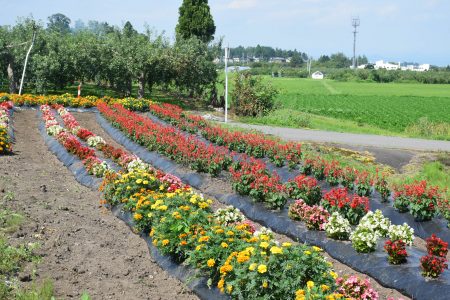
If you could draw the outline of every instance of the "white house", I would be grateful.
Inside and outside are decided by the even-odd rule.
[[[318,71],[315,72],[311,75],[312,79],[318,79],[320,80],[324,78],[324,74],[322,72]]]

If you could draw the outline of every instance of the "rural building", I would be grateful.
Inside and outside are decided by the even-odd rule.
[[[311,79],[322,79],[324,78],[324,74],[322,72],[318,71],[317,71],[313,73],[311,77],[313,78]]]
[[[374,68],[377,70],[380,69],[392,70],[396,70],[400,69],[400,63],[396,64],[391,63],[387,62],[385,62],[382,60],[375,62]]]

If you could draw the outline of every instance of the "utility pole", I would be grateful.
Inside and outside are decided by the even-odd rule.
[[[360,26],[360,21],[359,17],[356,17],[352,19],[352,26],[354,27],[353,36],[354,34],[353,51],[353,69],[356,69],[357,65],[356,56],[356,43],[357,27]]]
[[[35,41],[37,28],[35,24],[33,24],[33,35],[30,47],[26,55],[25,61],[24,63],[24,67],[20,84],[19,93],[19,95],[21,95],[24,81],[27,64],[29,56]]]
[[[225,123],[227,123],[228,119],[228,62],[229,50],[229,46],[225,47]]]

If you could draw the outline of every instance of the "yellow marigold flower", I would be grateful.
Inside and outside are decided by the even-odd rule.
[[[327,285],[323,284],[321,286],[322,291],[325,292],[329,290],[331,288]]]
[[[266,281],[264,281],[262,285],[263,288],[267,288],[268,286],[268,282]]]
[[[335,279],[339,276],[333,271],[330,271],[329,274],[333,277],[331,278]]]
[[[288,242],[285,242],[283,243],[282,244],[283,247],[288,247],[292,246],[292,244]]]
[[[163,211],[165,211],[169,208],[165,205],[161,205],[163,206],[159,206],[158,209],[158,210]]]
[[[270,240],[269,236],[265,234],[261,234],[260,236],[259,234],[259,238],[264,241],[269,241]]]
[[[154,234],[154,229],[152,228],[149,234],[149,235],[151,238]]]
[[[229,272],[233,270],[233,267],[231,265],[227,264],[225,265],[220,267],[220,273],[223,274],[227,274],[225,273]]]
[[[307,287],[310,289],[312,289],[314,286],[314,282],[312,281],[308,281],[307,283]]]
[[[203,245],[199,245],[197,246],[196,247],[196,251],[200,251]]]
[[[233,286],[229,284],[227,284],[227,292],[230,294],[232,292],[233,288]]]
[[[215,260],[211,258],[211,260],[210,258],[207,262],[207,266],[209,267],[213,267],[215,264]]]
[[[224,278],[221,278],[218,283],[217,287],[223,292],[224,282],[225,284]]]
[[[143,183],[144,185],[148,185],[149,181],[148,183],[148,180],[144,180]]]
[[[183,246],[187,245],[187,241],[183,240],[180,242],[181,247],[182,246]]]
[[[265,249],[269,247],[269,243],[268,243],[264,241],[265,242],[261,242],[259,246],[260,246],[260,247]]]
[[[267,266],[263,264],[262,264],[258,266],[258,272],[262,274],[267,272]]]
[[[300,289],[296,291],[296,300],[304,300],[305,298],[305,291],[302,289]]]
[[[156,240],[155,238],[152,242],[154,246],[157,246],[158,242],[157,238]]]
[[[270,250],[272,254],[282,254],[283,249],[279,247],[275,246],[272,246]]]
[[[234,234],[234,232],[230,230],[229,231],[228,230],[226,234],[229,236],[233,236]]]
[[[251,265],[250,263],[249,269],[250,271],[254,271],[256,269],[257,265],[256,263],[252,263]]]
[[[319,247],[315,246],[311,247],[317,252],[321,252],[323,250]]]
[[[247,253],[242,253],[242,252],[238,255],[237,259],[238,263],[243,263],[249,260],[251,258],[247,255],[245,254]]]
[[[141,184],[143,180],[142,179],[138,179],[135,181],[137,184]]]
[[[228,244],[224,242],[222,242],[221,245],[222,248],[228,248]]]
[[[212,204],[214,202],[210,199],[209,198],[206,202],[209,204]]]
[[[253,248],[255,247],[248,247],[244,250],[251,254],[253,254],[255,249]]]
[[[267,254],[267,252],[266,251],[262,251],[259,253],[263,256],[266,256]]]
[[[162,245],[165,246],[169,244],[169,240],[168,239],[164,239],[162,242]]]
[[[234,242],[234,238],[228,238],[228,242],[231,242],[229,243]]]
[[[218,229],[214,232],[217,234],[225,233],[224,232],[224,230],[222,229]]]
[[[311,251],[307,250],[303,252],[305,253],[303,254],[310,255],[311,255]]]
[[[164,190],[164,185],[160,185],[159,188],[160,191]]]
[[[198,241],[198,242],[203,243],[201,242],[206,242],[211,238],[208,236],[203,236],[199,238]]]

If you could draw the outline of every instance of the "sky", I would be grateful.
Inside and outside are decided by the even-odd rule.
[[[360,17],[357,40],[357,55],[365,54],[372,62],[382,59],[387,61],[428,63],[441,66],[450,64],[450,1],[446,0],[209,0],[211,10],[216,26],[216,37],[223,37],[225,43],[233,47],[240,45],[247,46],[265,45],[285,49],[296,49],[318,59],[319,55],[342,52],[351,57],[353,49],[353,38],[351,22],[353,17]],[[46,23],[47,17],[55,13],[63,13],[73,21],[80,19],[86,22],[90,20],[106,21],[110,24],[121,26],[127,21],[131,22],[136,29],[143,30],[146,24],[160,32],[164,31],[168,37],[173,37],[178,17],[178,9],[183,0],[101,0],[0,0],[0,25],[13,25],[18,17],[31,16]]]

